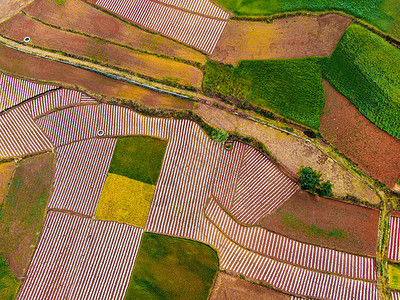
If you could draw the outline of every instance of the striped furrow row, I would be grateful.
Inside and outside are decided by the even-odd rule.
[[[400,300],[400,292],[396,292],[393,291],[391,292],[392,300]]]
[[[204,241],[218,250],[220,261],[220,267],[267,284],[291,294],[314,298],[338,300],[358,299],[365,300],[372,300],[381,299],[375,283],[351,279],[344,277],[313,271],[274,260],[247,250],[237,245],[227,238],[214,226],[210,223],[205,222]]]
[[[143,230],[132,226],[115,222],[98,221],[69,214],[49,211],[39,243],[31,263],[24,283],[18,293],[17,299],[75,299],[123,299],[128,284],[139,247]]]
[[[61,110],[42,117],[36,120],[36,121],[56,147],[74,142],[98,136],[98,131],[103,130],[105,136],[142,135],[149,135],[161,138],[168,139],[175,129],[176,125],[180,121],[158,118],[151,118],[142,116],[127,108],[112,105],[102,104],[97,105],[90,105],[73,107]]]
[[[114,150],[116,142],[116,138],[105,138],[101,139],[90,139],[70,144],[57,148],[56,153],[57,160],[56,164],[55,181],[53,187],[53,192],[48,205],[48,209],[56,209],[75,212],[87,216],[93,216],[103,188]]]
[[[22,79],[17,78],[0,73],[0,112],[6,109],[14,106],[24,101],[25,100],[47,91],[56,88],[56,86],[45,84],[40,84]]]
[[[227,23],[227,20],[221,20],[203,16],[184,11],[167,6],[161,4],[150,0],[97,0],[96,4],[133,22],[139,25],[162,34],[199,49],[208,53],[212,53]]]
[[[208,0],[198,0],[194,1],[190,0],[160,0],[160,2],[180,8],[193,12],[216,18],[225,19],[229,19],[229,13],[225,11],[218,6],[212,2]]]
[[[155,191],[149,215],[146,226],[146,230],[171,235],[195,239],[199,240],[199,230],[201,230],[204,219],[204,209],[207,198],[209,197],[218,160],[221,151],[225,151],[222,145],[214,142],[208,138],[198,125],[190,121],[184,120],[177,129],[177,133],[170,139],[165,153],[162,167]]]
[[[85,95],[78,91],[65,89],[60,89],[53,92],[48,93],[40,97],[26,103],[27,110],[34,119],[46,113],[51,110],[55,109],[59,109],[70,105],[82,103],[88,104],[93,102],[93,104],[97,103],[94,99],[90,97]]]
[[[17,157],[40,152],[52,149],[52,144],[28,114],[24,107],[16,107],[0,115],[0,158],[6,158]]]
[[[400,261],[400,218],[398,217],[391,216],[390,221],[389,241],[388,252],[388,258],[389,260]]]
[[[254,148],[246,145],[243,161],[240,170],[233,202],[229,211],[239,222],[251,225],[253,225],[261,218],[278,208],[298,190],[298,185],[288,177],[265,156]]]
[[[242,163],[245,150],[245,144],[237,142],[233,142],[233,146],[231,150],[227,151],[222,151],[218,165],[215,182],[213,187],[212,194],[225,209],[230,210],[236,187],[240,168]]]
[[[205,213],[209,220],[229,238],[238,244],[246,248],[270,257],[293,264],[319,271],[327,272],[365,280],[376,281],[376,276],[374,259],[350,254],[338,251],[298,242],[267,230],[260,227],[249,227],[243,226],[236,222],[217,204],[215,200],[211,199],[207,206]]]

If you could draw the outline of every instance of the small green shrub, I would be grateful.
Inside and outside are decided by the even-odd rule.
[[[323,182],[321,178],[322,174],[319,172],[314,170],[310,167],[301,167],[299,173],[298,171],[300,185],[301,189],[309,191],[313,194],[317,193],[321,197],[327,197],[332,196],[332,188],[333,186],[330,181]]]

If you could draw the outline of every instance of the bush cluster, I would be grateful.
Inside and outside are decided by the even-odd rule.
[[[321,197],[329,197],[333,195],[332,190],[333,186],[329,180],[324,182],[323,182],[321,178],[322,174],[314,170],[310,167],[301,167],[299,172],[298,172],[301,189],[309,191],[313,194],[317,193]]]

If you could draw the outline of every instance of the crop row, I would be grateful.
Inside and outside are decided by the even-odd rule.
[[[96,4],[133,22],[148,29],[153,30],[206,52],[212,53],[228,21],[206,17],[174,8],[149,0],[138,0],[132,1],[124,0],[120,1],[114,0],[97,0]]]
[[[390,221],[389,241],[388,252],[388,259],[396,261],[400,261],[400,218],[398,217],[391,216]]]
[[[47,217],[39,244],[36,250],[28,271],[26,278],[17,296],[17,300],[28,299],[123,299],[125,294],[138,250],[143,230],[136,227],[115,222],[98,221],[69,214],[50,211]]]
[[[261,227],[252,227],[242,226],[229,216],[218,204],[215,200],[211,199],[206,209],[205,214],[214,225],[222,231],[225,235],[236,243],[246,248],[266,256],[270,257],[296,265],[320,271],[327,272],[354,278],[359,279],[375,281],[376,277],[374,259],[350,254],[299,242],[269,231]]]
[[[187,0],[161,0],[160,2],[180,8],[192,12],[197,13],[216,18],[225,19],[229,19],[229,13],[225,11],[218,6],[212,2],[208,0],[199,0],[195,1]]]

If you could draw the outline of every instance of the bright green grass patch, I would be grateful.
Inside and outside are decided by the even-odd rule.
[[[390,44],[383,39],[364,28],[353,23],[345,32],[339,42],[331,57],[327,63],[324,71],[324,75],[334,88],[350,100],[366,118],[383,130],[395,137],[400,139],[400,50]]]
[[[50,153],[38,155],[22,160],[17,167],[14,175],[11,181],[5,200],[0,206],[0,251],[9,262],[12,272],[16,277],[23,276],[29,264],[38,240],[44,221],[46,207],[50,196],[52,179],[54,172],[54,155]]]
[[[237,15],[260,16],[270,16],[276,14],[280,14],[288,12],[305,11],[317,12],[336,11],[341,11],[360,19],[375,26],[386,33],[391,33],[398,38],[400,37],[397,27],[400,20],[400,2],[396,0],[310,0],[214,0],[217,4]]]
[[[210,247],[205,244],[180,238],[172,237],[144,232],[142,241],[132,274],[125,298],[126,300],[135,299],[208,299],[210,291],[219,268],[219,263],[217,253]]]
[[[314,129],[318,130],[320,117],[324,106],[324,91],[322,83],[322,65],[327,58],[314,57],[314,58],[289,59],[267,60],[250,60],[240,61],[237,67],[226,66],[212,62],[207,63],[202,87],[221,94],[225,96],[249,102],[258,106],[274,112],[286,118]]]
[[[400,290],[400,265],[398,264],[388,264],[389,282],[389,284],[390,288]]]
[[[96,218],[104,220],[117,221],[123,223],[131,224],[138,227],[144,228],[146,223],[148,213],[150,209],[152,199],[154,194],[155,186],[137,181],[124,176],[109,173],[106,180],[96,211]]]
[[[155,185],[157,181],[161,168],[163,159],[167,144],[167,141],[145,136],[134,136],[132,137],[128,137],[118,138],[109,170],[109,172],[127,177],[139,181],[153,185]]]
[[[11,271],[7,261],[1,253],[0,254],[0,299],[5,300],[11,300],[15,298],[19,285]]]

